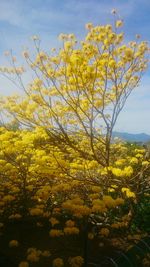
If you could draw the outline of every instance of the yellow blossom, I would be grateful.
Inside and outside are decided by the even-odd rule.
[[[18,247],[19,246],[19,242],[16,240],[11,240],[9,243],[9,247]]]
[[[126,191],[126,196],[129,198],[135,198],[136,196],[134,192],[132,192],[129,190],[130,191]]]
[[[93,28],[93,24],[92,23],[88,23],[85,25],[86,29],[91,30]]]
[[[132,157],[130,161],[131,164],[138,164],[138,159],[136,157]]]
[[[142,164],[142,166],[148,166],[150,163],[149,161],[143,161]]]
[[[92,233],[88,233],[88,239],[92,240],[94,238],[94,234]]]
[[[101,187],[97,186],[92,186],[92,191],[96,193],[100,193],[101,191]]]
[[[17,214],[13,214],[9,216],[9,219],[18,219],[22,218],[21,214],[15,213]]]
[[[78,256],[74,257],[69,258],[69,260],[68,260],[71,267],[81,267],[83,265],[84,261],[84,260],[81,256]]]
[[[108,236],[110,231],[108,231],[110,230],[106,228],[102,228],[99,233],[100,233],[100,235],[107,237]]]
[[[130,166],[126,167],[124,169],[124,174],[126,177],[130,177],[133,173],[133,168]]]
[[[64,232],[66,235],[79,234],[79,229],[76,227],[65,227],[64,230]]]
[[[46,250],[42,252],[42,256],[45,257],[50,257],[51,255],[50,251]]]
[[[29,263],[27,261],[24,261],[20,262],[18,267],[29,267]]]
[[[16,199],[15,198],[15,197],[11,195],[6,195],[5,197],[4,195],[3,201],[6,202],[10,202]]]
[[[128,188],[123,188],[120,190],[124,193],[125,191],[126,196],[129,198],[136,198],[136,196],[134,192],[133,192]]]
[[[36,253],[33,252],[27,255],[27,260],[31,262],[38,262],[40,258],[39,257]]]
[[[53,265],[52,263],[53,267],[63,267],[64,265],[63,259],[59,258],[57,258],[53,260]]]
[[[107,206],[105,207],[112,208],[116,206],[116,205],[115,201],[112,197],[108,195],[108,197],[106,194],[104,197],[103,195],[103,200],[105,205]]]
[[[116,27],[118,28],[122,26],[123,25],[123,21],[121,20],[117,20],[116,23]]]
[[[119,177],[123,177],[124,175],[124,173],[121,169],[117,168],[112,168],[112,172],[115,176]]]
[[[43,210],[39,208],[34,208],[30,209],[30,214],[33,216],[41,216],[43,214]]]
[[[71,220],[67,220],[65,224],[66,224],[67,227],[74,227],[75,223],[75,222]]]
[[[49,219],[49,220],[52,226],[57,225],[55,224],[59,224],[59,222],[56,218],[52,217]]]
[[[116,205],[120,205],[124,204],[124,199],[120,198],[119,198],[115,199],[115,201]]]
[[[51,229],[53,230],[50,230],[49,235],[52,237],[58,237],[63,235],[63,234],[62,230],[55,229]]]

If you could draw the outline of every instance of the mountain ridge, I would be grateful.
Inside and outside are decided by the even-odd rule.
[[[112,136],[113,138],[117,137],[125,141],[134,142],[149,142],[150,140],[150,135],[149,135],[145,133],[131,134],[133,133],[123,132],[113,131]]]

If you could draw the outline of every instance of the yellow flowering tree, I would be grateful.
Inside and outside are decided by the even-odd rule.
[[[76,37],[72,34],[66,35],[62,33],[59,37],[62,41],[62,48],[50,54],[45,52],[40,49],[40,40],[34,37],[34,42],[37,54],[33,60],[28,52],[24,51],[25,58],[28,65],[35,75],[35,79],[24,89],[26,94],[23,98],[18,96],[10,97],[4,101],[4,108],[15,118],[22,123],[31,127],[38,125],[42,126],[46,131],[48,135],[59,143],[64,144],[73,149],[83,157],[95,160],[102,166],[108,166],[110,161],[110,147],[112,131],[119,114],[132,90],[139,85],[141,77],[147,66],[147,60],[146,55],[148,47],[146,42],[135,41],[127,43],[123,42],[124,34],[119,30],[123,23],[120,21],[116,21],[115,26],[108,25],[102,26],[93,26],[90,22],[86,26],[88,32],[83,41],[77,41]],[[21,79],[21,75],[18,71],[15,60],[12,58],[14,69],[8,68],[1,69],[1,72],[7,75],[15,73],[22,84]],[[79,140],[86,141],[86,145],[79,146]]]
[[[15,122],[22,124],[23,128],[19,128],[15,131],[1,126],[0,133],[0,166],[1,174],[0,179],[1,189],[0,194],[1,218],[18,219],[24,216],[40,217],[48,219],[50,226],[49,234],[51,238],[62,238],[72,235],[84,234],[85,240],[85,251],[84,260],[79,256],[69,258],[70,266],[82,266],[83,262],[87,267],[87,237],[91,240],[98,236],[104,241],[109,238],[114,246],[121,244],[115,241],[116,234],[123,235],[128,233],[135,214],[134,206],[140,202],[140,196],[146,193],[149,178],[149,160],[145,156],[145,149],[132,147],[124,144],[112,142],[112,132],[120,112],[132,90],[138,86],[142,75],[147,67],[147,56],[148,46],[146,42],[137,41],[124,43],[124,34],[120,30],[123,21],[118,20],[114,25],[94,26],[90,23],[86,24],[87,33],[83,41],[78,41],[73,34],[66,35],[62,33],[59,37],[62,41],[62,46],[58,51],[54,49],[51,54],[42,51],[40,47],[40,40],[34,36],[34,42],[36,50],[36,57],[32,58],[27,50],[23,52],[27,64],[34,73],[34,78],[26,88],[23,84],[22,76],[25,70],[18,65],[12,56],[12,68],[0,68],[3,75],[12,80],[12,75],[16,74],[20,85],[25,91],[25,96],[10,96],[1,99],[1,111]],[[55,258],[52,266],[64,266],[62,258]],[[26,258],[30,260],[40,257],[34,254]],[[21,263],[27,266],[29,262]]]

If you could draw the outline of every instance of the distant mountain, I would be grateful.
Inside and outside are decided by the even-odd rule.
[[[145,142],[143,143],[150,141],[150,135],[143,133],[136,134],[132,134],[124,132],[120,132],[114,131],[112,136],[114,137],[112,138],[117,137],[125,141],[134,142]]]

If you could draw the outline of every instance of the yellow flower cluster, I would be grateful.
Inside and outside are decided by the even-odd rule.
[[[82,218],[83,216],[87,216],[91,213],[91,209],[88,206],[84,205],[83,204],[83,200],[79,198],[74,198],[76,199],[68,200],[62,204],[63,209],[70,211],[72,214],[73,212],[73,215],[79,218]]]
[[[111,224],[111,227],[117,229],[124,227],[127,227],[128,226],[128,222],[119,222]]]
[[[65,223],[67,227],[74,227],[75,226],[75,222],[71,220],[67,220],[66,223]]]
[[[32,248],[32,247],[28,249],[27,252],[27,261],[31,262],[35,263],[33,262],[37,262],[39,261],[41,256],[46,257],[50,257],[51,255],[50,251],[46,250],[42,251],[35,248]]]
[[[22,218],[21,214],[15,213],[17,214],[13,214],[9,216],[9,219],[21,219]]]
[[[150,165],[150,162],[148,161],[142,161],[142,166],[146,166]]]
[[[122,27],[123,23],[123,21],[121,20],[117,20],[116,22],[116,26],[117,28]]]
[[[111,241],[112,246],[116,247],[120,247],[121,248],[122,247],[122,243],[120,239],[116,238],[112,238]]]
[[[36,249],[37,248],[29,248],[27,251],[27,261],[32,262],[38,262],[40,258],[40,256],[42,252],[41,251]]]
[[[64,265],[63,259],[59,258],[55,258],[57,259],[54,259],[52,264],[53,266],[54,267],[63,267]]]
[[[10,248],[14,247],[18,247],[19,246],[19,242],[16,240],[12,240],[9,242],[9,246]]]
[[[138,159],[136,157],[132,157],[130,160],[130,163],[133,164],[138,164]]]
[[[100,233],[99,231],[100,235],[101,235],[105,237],[109,237],[108,236],[110,232],[109,229],[105,228],[101,228]]]
[[[43,214],[43,210],[39,208],[35,208],[37,207],[30,209],[30,215],[35,216],[41,216]]]
[[[93,238],[94,240],[94,235],[91,231],[89,234],[88,232],[88,239],[92,240]]]
[[[14,200],[15,200],[15,196],[11,195],[7,195],[3,197],[3,201],[6,202],[10,202]]]
[[[42,256],[45,257],[50,257],[51,255],[50,251],[46,250],[42,252]]]
[[[65,227],[64,230],[64,232],[66,235],[79,234],[79,229],[76,227]]]
[[[64,235],[63,231],[58,229],[51,229],[49,233],[50,236],[53,237],[59,237]]]
[[[136,196],[134,192],[133,192],[128,188],[122,188],[121,191],[126,194],[127,197],[130,198],[136,198]]]
[[[92,212],[97,213],[102,213],[107,212],[108,209],[117,207],[118,206],[124,204],[124,200],[122,198],[118,198],[114,199],[110,196],[108,195],[104,195],[102,200],[98,199],[94,199],[92,202],[93,206],[92,208]]]
[[[22,261],[20,262],[18,267],[29,267],[29,263],[26,261]]]
[[[107,195],[104,195],[106,196],[103,196],[103,200],[104,204],[107,208],[114,208],[116,206],[116,202],[115,201],[111,196]]]
[[[71,267],[81,267],[83,265],[84,261],[84,260],[81,256],[78,256],[74,257],[69,258],[69,260],[68,260]]]
[[[129,167],[124,167],[124,169],[116,168],[112,168],[112,172],[115,176],[120,177],[129,177],[133,174],[133,170],[132,166],[127,166]]]
[[[52,217],[49,219],[49,220],[52,226],[57,225],[55,224],[59,224],[59,222],[56,218]]]

